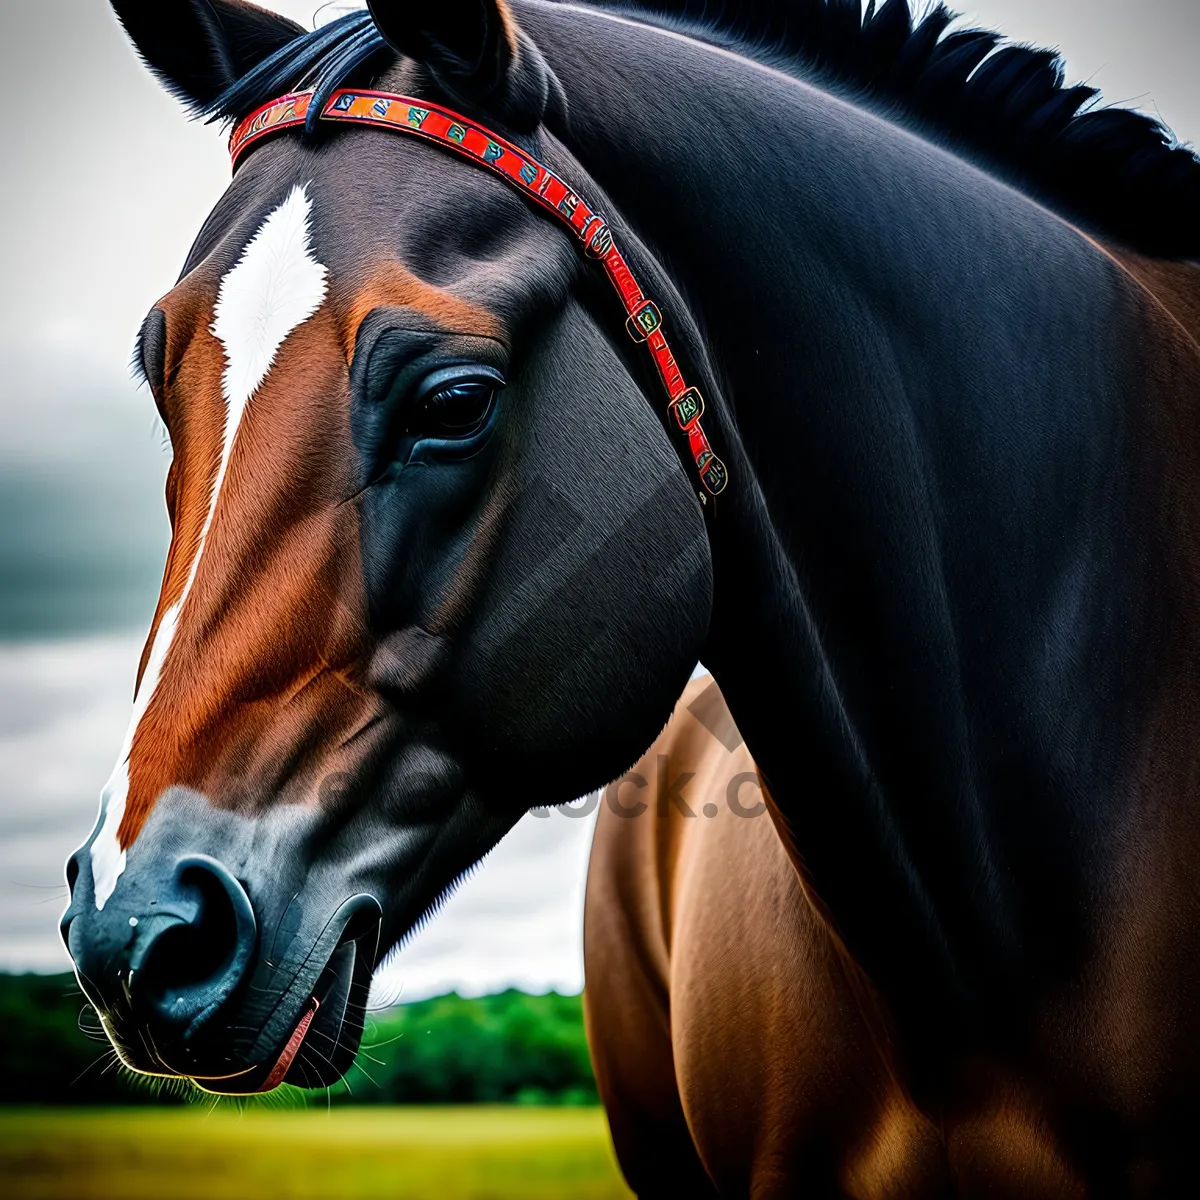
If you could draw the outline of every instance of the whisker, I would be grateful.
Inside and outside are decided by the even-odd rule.
[[[101,994],[101,989],[92,981],[88,975],[77,967],[75,968],[77,975],[81,977],[83,981],[89,984],[97,994]]]
[[[274,953],[280,930],[290,908],[299,896],[302,889],[298,889],[291,897],[281,913],[271,937],[270,948],[270,952],[267,957],[269,962],[274,959]]]
[[[393,1037],[381,1042],[374,1042],[362,1047],[363,1050],[371,1050],[385,1047],[394,1043],[404,1036],[403,1031]]]
[[[339,1074],[331,1061],[319,1050],[314,1046],[306,1042],[306,1047],[312,1051],[315,1054],[334,1071]],[[353,1096],[353,1092],[344,1075],[340,1075],[341,1079],[346,1086],[348,1091]],[[370,1080],[370,1076],[367,1074],[367,1078],[374,1084],[374,1080]]]
[[[365,1011],[372,1012],[382,1011],[387,1008],[394,1007],[399,1001],[404,991],[406,985],[404,980],[398,980],[395,984],[380,995],[373,1003],[369,1001],[365,1007]]]
[[[310,1086],[310,1082],[307,1067],[313,1065],[306,1060],[303,1046],[299,1055],[297,1058],[296,1063],[300,1071],[305,1087]]]
[[[68,1086],[73,1087],[86,1075],[100,1063],[110,1059],[118,1061],[119,1057],[114,1049],[106,1052],[92,1062],[79,1073],[71,1082]]]
[[[148,1029],[144,1031],[139,1031],[139,1035],[152,1061],[162,1068],[165,1071],[175,1074],[172,1068],[168,1065],[163,1057],[158,1051],[151,1032]]]
[[[379,1084],[363,1066],[356,1062],[355,1064],[357,1068],[368,1080],[374,1087],[378,1088]],[[320,1051],[314,1046],[310,1048],[329,1065],[331,1069],[336,1070],[333,1063]],[[325,1034],[326,1040],[333,1040],[328,1038]]]
[[[321,1030],[310,1030],[310,1035],[320,1036],[332,1044],[334,1048],[333,1052],[336,1053],[343,1048],[341,1040],[341,1030],[339,1029],[338,1037],[334,1038]]]

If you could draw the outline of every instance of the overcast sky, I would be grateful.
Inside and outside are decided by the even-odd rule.
[[[214,128],[191,123],[137,61],[104,0],[37,0],[5,5],[0,27],[0,76],[5,82],[7,117],[0,125],[4,185],[0,201],[0,568],[0,968],[62,969],[66,962],[55,933],[63,859],[88,832],[125,725],[137,653],[152,610],[167,540],[161,489],[168,460],[150,399],[130,384],[127,365],[133,336],[149,306],[171,287],[192,238],[229,179],[224,139]],[[506,985],[578,987],[581,981],[580,915],[589,823],[555,815],[544,821],[528,818],[393,967],[410,997],[457,986],[476,991]],[[1101,86],[1107,99],[1157,112],[1185,142],[1200,139],[1200,0],[967,0],[954,8],[1017,39],[1063,48],[1071,77]],[[315,0],[279,0],[273,7],[311,27]]]

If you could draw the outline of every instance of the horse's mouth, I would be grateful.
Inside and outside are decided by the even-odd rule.
[[[314,1017],[320,1007],[320,1003],[314,995],[275,1064],[271,1069],[265,1081],[257,1090],[263,1092],[272,1091],[284,1081],[302,1045]]]
[[[223,1076],[190,1076],[191,1081],[201,1090],[216,1094],[233,1095],[249,1095],[273,1091],[284,1082],[296,1061],[313,1021],[321,1006],[317,997],[313,996],[273,1065],[257,1065]]]
[[[338,1082],[353,1063],[361,1036],[377,941],[378,923],[365,936],[347,937],[337,946],[277,1054],[237,1073],[222,1077],[190,1076],[200,1090],[227,1095],[247,1095],[272,1091],[284,1082],[306,1088],[324,1088]]]

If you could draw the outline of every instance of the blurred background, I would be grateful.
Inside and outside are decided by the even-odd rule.
[[[0,1102],[13,1107],[0,1121],[0,1177],[20,1180],[31,1196],[161,1195],[155,1170],[171,1169],[173,1195],[350,1195],[622,1195],[595,1100],[580,1018],[582,895],[592,817],[554,812],[526,818],[431,922],[380,973],[369,1045],[345,1088],[307,1103],[322,1110],[319,1132],[288,1114],[256,1113],[255,1133],[233,1113],[215,1113],[200,1133],[178,1134],[179,1097],[132,1087],[110,1068],[70,980],[55,924],[64,902],[62,863],[88,833],[127,719],[135,667],[156,596],[168,536],[161,491],[169,457],[149,396],[131,384],[128,365],[133,336],[148,307],[172,285],[192,238],[229,179],[224,139],[216,129],[190,122],[138,62],[104,0],[4,0],[0,58],[9,104],[0,137],[5,182],[0,206],[0,586],[0,973]],[[1102,87],[1105,100],[1156,112],[1186,142],[1200,136],[1200,4],[1195,0],[963,0],[964,17],[1024,41],[1063,48],[1071,77]],[[139,1120],[169,1122],[128,1134],[130,1113],[38,1113],[38,1105],[138,1105]],[[317,20],[317,0],[274,0],[274,7],[309,27]],[[481,1106],[409,1110],[388,1120],[351,1104]],[[142,1168],[131,1171],[123,1137],[142,1145]],[[74,1175],[54,1155],[64,1143],[73,1147]],[[268,1143],[286,1149],[287,1171],[262,1148]]]

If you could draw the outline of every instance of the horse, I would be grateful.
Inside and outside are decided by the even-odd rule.
[[[589,864],[585,916],[585,1018],[591,1057],[619,1163],[630,1187],[641,1197],[788,1197],[803,1193],[880,1200],[885,1197],[960,1195],[1065,1196],[1085,1194],[1035,1106],[1017,1087],[985,1088],[957,1111],[923,1112],[909,1091],[890,1013],[786,850],[771,815],[776,811],[716,683],[707,675],[690,683],[662,734],[635,767],[603,792]]]
[[[892,1014],[907,1087],[924,1112],[949,1112],[996,1079],[1018,1079],[1089,1189],[1165,1190],[1188,1180],[1200,1068],[1195,776],[1198,482],[1200,163],[1149,117],[1093,106],[1091,89],[1065,87],[1058,57],[957,28],[940,6],[915,22],[905,0],[749,0],[708,16],[658,0],[630,8],[533,0],[448,0],[425,11],[383,0],[311,32],[238,0],[113,0],[141,58],[193,112],[234,123],[235,171],[170,290],[142,324],[136,356],[174,445],[166,496],[173,536],[127,733],[91,835],[68,863],[63,939],[123,1062],[225,1092],[331,1082],[352,1060],[371,971],[533,804],[567,801],[619,777],[661,731],[697,660],[711,668],[778,809],[785,847]]]

